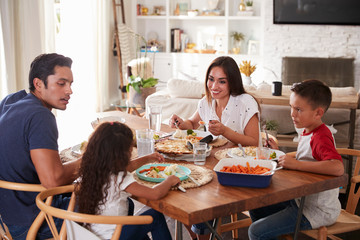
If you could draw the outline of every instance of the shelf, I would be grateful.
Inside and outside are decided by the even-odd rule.
[[[259,16],[230,16],[229,15],[228,20],[261,20],[261,17]]]
[[[169,19],[172,20],[224,20],[226,19],[225,16],[197,16],[193,17],[185,16],[170,16]]]
[[[263,0],[254,0],[254,15],[250,16],[240,16],[236,15],[240,0],[223,0],[219,1],[217,8],[221,14],[217,16],[205,16],[202,14],[209,10],[207,0],[188,0],[189,6],[188,10],[195,9],[200,9],[198,16],[190,16],[183,14],[178,16],[173,14],[177,3],[184,2],[179,0],[136,0],[132,2],[132,29],[147,39],[148,34],[155,32],[158,36],[157,41],[163,44],[164,53],[171,53],[171,41],[172,43],[171,29],[177,28],[181,29],[180,35],[184,34],[188,40],[188,43],[196,43],[195,49],[214,49],[218,50],[224,54],[229,55],[233,48],[233,40],[230,36],[232,32],[242,32],[245,36],[240,52],[247,53],[250,40],[258,43],[257,48],[258,56],[241,55],[241,56],[235,54],[232,56],[243,57],[261,58],[262,54],[263,27],[262,12]],[[148,9],[148,16],[137,15],[137,4],[142,5]],[[160,15],[151,15],[156,7],[160,7],[165,11]],[[185,46],[183,38],[179,37],[182,47],[181,47],[183,53]]]
[[[141,15],[136,17],[137,19],[148,20],[163,20],[167,19],[167,16],[145,16]]]

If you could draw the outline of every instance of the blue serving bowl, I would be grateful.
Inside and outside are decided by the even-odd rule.
[[[272,177],[274,172],[268,175],[248,174],[235,173],[221,172],[220,170],[225,166],[230,166],[237,165],[246,166],[246,162],[249,162],[250,167],[256,167],[257,165],[268,168],[272,170],[276,168],[276,162],[269,160],[253,160],[246,158],[224,158],[219,161],[217,165],[213,169],[216,173],[220,184],[226,186],[248,187],[257,188],[264,188],[269,186]]]

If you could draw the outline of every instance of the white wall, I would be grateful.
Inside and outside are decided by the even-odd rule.
[[[274,24],[273,23],[273,1],[266,0],[264,8],[264,36],[263,53],[264,57],[263,62],[264,66],[271,69],[281,78],[281,70],[282,58],[287,56],[296,57],[321,57],[325,58],[329,57],[334,58],[338,57],[355,58],[354,65],[355,63],[355,88],[359,91],[360,83],[360,26],[323,25]]]

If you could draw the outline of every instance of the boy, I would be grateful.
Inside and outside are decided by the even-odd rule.
[[[337,152],[335,148],[335,141],[330,131],[322,121],[322,117],[327,110],[331,103],[332,96],[329,87],[320,81],[316,80],[306,80],[300,83],[296,83],[291,87],[292,92],[290,98],[291,116],[295,127],[304,129],[299,141],[296,158],[285,155],[279,157],[279,165],[287,169],[310,172],[329,175],[340,176],[344,173],[344,169],[341,156]],[[296,199],[257,209],[251,210],[250,215],[253,222],[248,231],[249,239],[276,239],[277,236],[294,232],[300,199]],[[302,230],[315,229],[321,226],[327,226],[333,224],[340,213],[341,207],[338,197],[339,189],[337,188],[306,196],[300,228]],[[272,138],[268,143],[272,148],[279,149]]]

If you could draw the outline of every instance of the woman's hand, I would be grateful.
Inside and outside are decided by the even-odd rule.
[[[210,120],[209,122],[208,129],[213,135],[217,136],[219,135],[223,135],[226,129],[226,128],[222,123],[217,120]]]
[[[175,114],[173,114],[170,119],[169,122],[169,126],[172,128],[174,128],[179,127],[180,129],[180,125],[184,122],[184,120]]]

